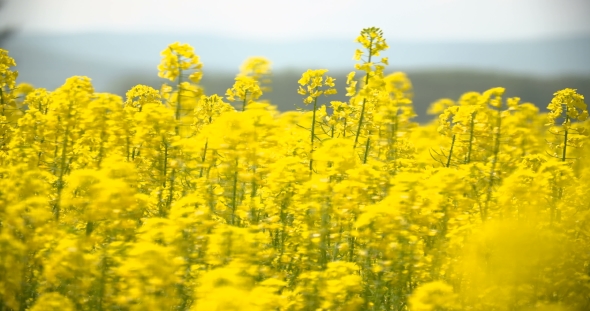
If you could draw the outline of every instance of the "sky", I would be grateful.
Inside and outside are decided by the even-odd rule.
[[[5,0],[5,4],[0,13],[0,27],[8,25],[15,27],[24,34],[41,33],[194,33],[224,36],[252,40],[290,41],[315,38],[355,38],[362,28],[373,26],[380,27],[389,39],[421,41],[492,41],[553,38],[565,36],[590,35],[590,0],[354,0],[301,0],[295,1],[277,0],[147,0]]]

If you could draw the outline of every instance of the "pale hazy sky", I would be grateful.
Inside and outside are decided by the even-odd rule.
[[[514,39],[528,39],[590,34],[590,0],[365,0],[300,0],[296,1],[262,0],[86,0],[7,0],[7,4],[0,13],[0,26],[8,24],[17,25],[23,33],[119,32],[135,33],[144,32],[201,33],[253,39],[292,40],[308,38],[334,37],[354,39],[362,28],[374,25],[383,29],[387,39],[436,40],[476,40],[480,41]]]

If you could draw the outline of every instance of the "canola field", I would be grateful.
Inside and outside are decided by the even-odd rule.
[[[200,59],[190,45],[174,43],[163,50],[158,74],[167,81],[159,90],[137,84],[124,97],[94,91],[89,77],[74,76],[53,91],[17,82],[17,66],[6,50],[0,51],[0,310],[385,310],[438,311],[447,310],[546,311],[590,310],[590,162],[588,110],[582,95],[571,89],[557,90],[551,103],[523,103],[517,98],[505,98],[502,86],[432,103],[433,123],[420,125],[413,122],[412,84],[402,72],[385,73],[388,60],[378,55],[389,47],[379,28],[365,28],[357,36],[358,50],[351,52],[351,72],[345,79],[334,79],[326,69],[306,70],[295,87],[308,110],[279,113],[272,104],[258,99],[269,90],[270,61],[259,57],[247,59],[226,95],[208,94],[198,85],[203,73]],[[330,101],[336,83],[346,84],[348,102]],[[540,107],[547,107],[550,113],[540,113]]]

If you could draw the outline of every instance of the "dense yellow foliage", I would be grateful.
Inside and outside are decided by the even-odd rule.
[[[433,104],[430,111],[440,117],[430,125],[413,124],[412,85],[403,73],[384,74],[388,60],[376,58],[388,47],[379,28],[366,28],[356,40],[362,45],[353,55],[358,62],[346,81],[349,102],[328,101],[338,82],[324,69],[306,71],[298,83],[303,102],[313,108],[308,111],[278,113],[272,105],[257,100],[267,88],[270,63],[265,58],[251,58],[244,64],[226,98],[237,103],[237,111],[219,95],[206,95],[199,85],[203,66],[191,46],[175,43],[164,50],[159,76],[170,80],[159,91],[139,84],[128,92],[125,100],[113,94],[96,93],[88,77],[72,77],[53,92],[16,83],[15,61],[0,49],[0,310],[488,310],[589,310],[590,306],[590,158],[587,144],[588,112],[582,96],[571,89],[559,90],[549,105],[549,115],[540,114],[537,106],[504,96],[504,88],[493,88],[483,93],[469,92],[457,99],[443,99]]]

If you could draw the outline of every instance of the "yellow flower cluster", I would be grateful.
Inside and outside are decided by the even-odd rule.
[[[335,84],[335,79],[327,75],[324,82],[324,74],[329,70],[323,69],[318,70],[308,70],[304,73],[303,73],[301,78],[298,82],[300,85],[298,91],[299,95],[308,95],[304,100],[305,105],[310,104],[320,96],[323,94],[326,95],[332,95],[337,93],[336,89],[334,88]],[[321,90],[322,87],[328,87],[324,90]],[[306,86],[306,89],[305,89],[301,86]]]
[[[263,57],[249,57],[240,67],[240,72],[237,76],[247,76],[251,77],[262,85],[264,84],[268,84],[272,81],[268,78],[271,74],[271,61]],[[261,86],[261,91],[270,91],[270,87],[266,86]]]
[[[189,80],[197,84],[201,80],[202,74],[201,70],[202,64],[198,56],[194,53],[194,49],[189,45],[176,42],[172,44],[166,49],[162,51],[162,60],[158,67],[160,77],[173,81],[182,76],[183,72],[189,71],[193,71],[189,76]]]
[[[233,87],[227,90],[225,95],[229,101],[233,101],[240,100],[242,103],[242,111],[244,111],[248,105],[261,97],[264,91],[269,91],[270,87],[260,85],[263,83],[270,83],[270,80],[266,78],[271,72],[271,65],[270,61],[262,57],[250,57],[240,66],[240,72],[235,79]]]
[[[335,81],[324,69],[304,71],[299,83],[299,92],[311,110],[279,113],[269,102],[258,101],[271,66],[265,58],[248,58],[225,97],[206,93],[199,85],[201,65],[191,46],[174,43],[163,52],[160,76],[174,82],[158,90],[139,84],[123,97],[95,91],[88,77],[73,77],[53,91],[16,83],[15,61],[0,49],[0,310],[333,310],[468,311],[585,310],[589,307],[590,217],[590,166],[587,109],[582,96],[569,88],[556,93],[546,115],[532,104],[504,96],[504,87],[436,101],[429,110],[439,118],[430,124],[414,124],[412,81],[402,72],[385,73],[386,59],[374,64],[371,59],[387,48],[382,31],[375,27],[362,30],[355,58],[361,61],[346,78],[348,101],[321,102],[321,95],[335,94]],[[242,101],[238,110],[225,101]]]

